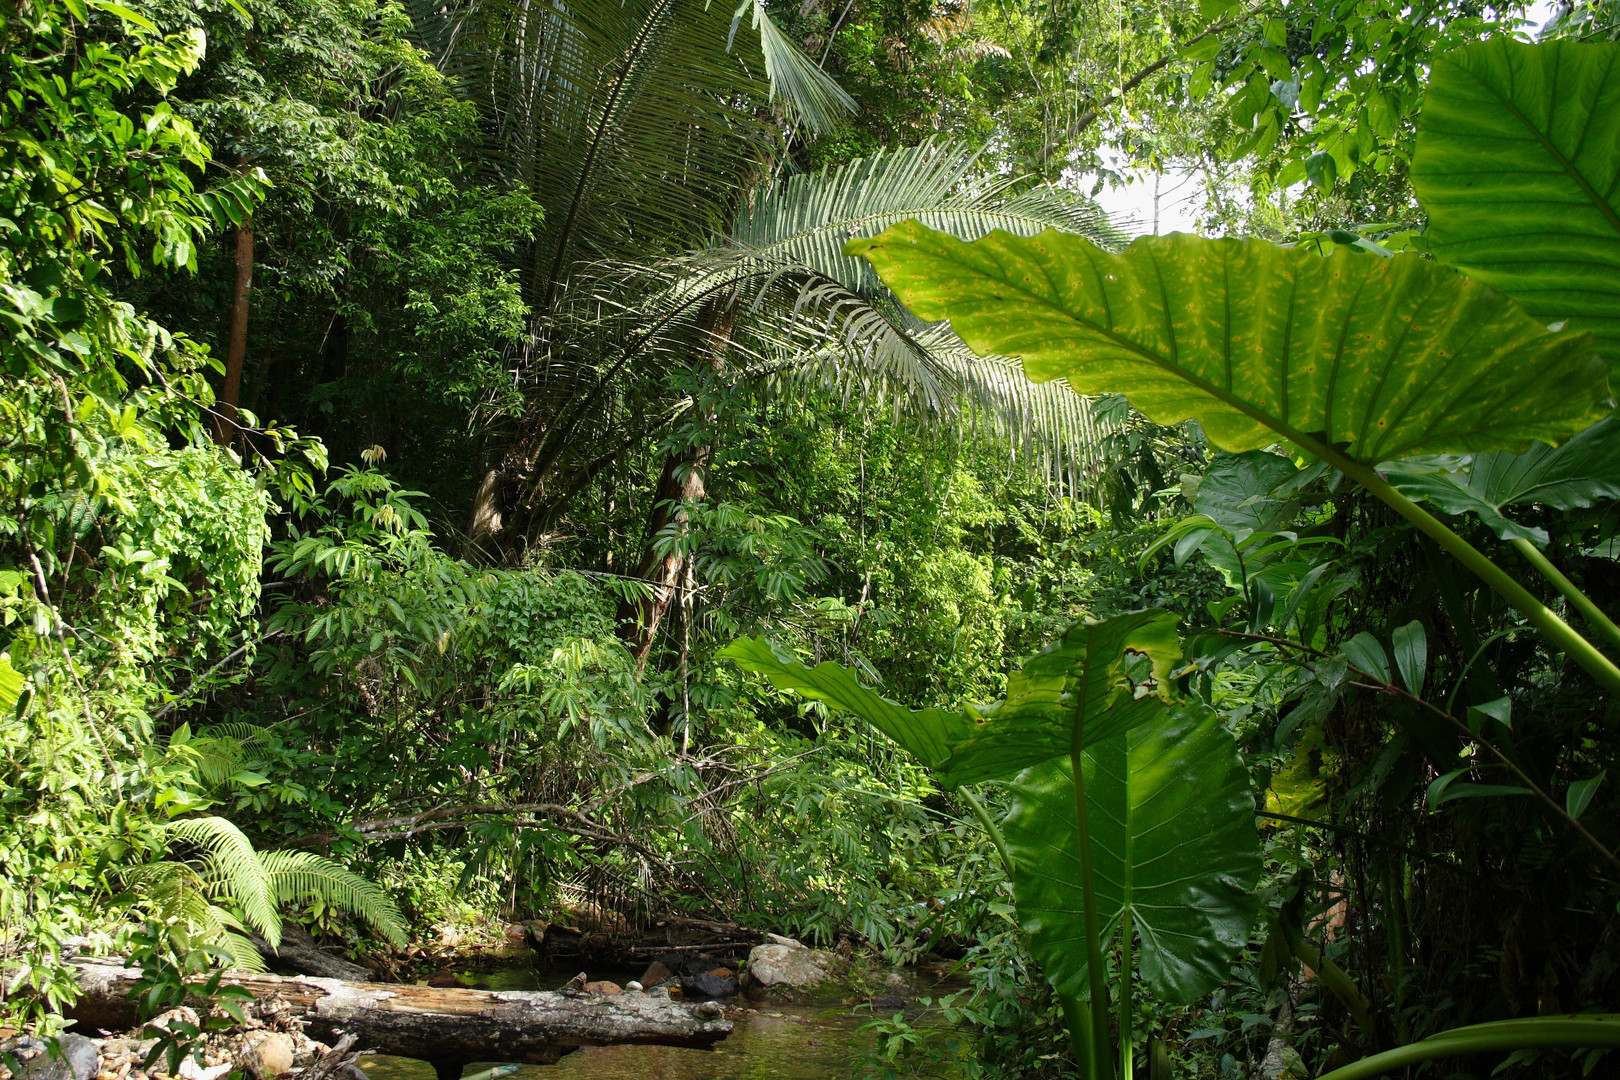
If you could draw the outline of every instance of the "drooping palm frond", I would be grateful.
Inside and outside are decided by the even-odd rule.
[[[975,151],[958,145],[929,143],[891,150],[816,174],[795,177],[756,196],[725,237],[703,251],[653,267],[629,268],[627,276],[640,273],[648,299],[636,318],[655,323],[655,313],[707,301],[728,307],[733,325],[725,344],[733,367],[758,362],[758,373],[788,374],[881,405],[894,400],[948,422],[982,422],[1046,472],[1076,490],[1098,466],[1102,438],[1088,406],[1063,383],[1036,386],[1010,361],[977,357],[945,326],[924,325],[897,303],[863,261],[845,257],[841,250],[849,238],[874,234],[900,220],[916,219],[971,240],[998,228],[1028,236],[1050,227],[1080,233],[1106,244],[1121,244],[1125,238],[1091,202],[1044,185],[1018,192],[1008,181],[980,178]],[[662,344],[649,337],[649,353]]]
[[[771,18],[763,0],[741,0],[733,17],[732,29],[733,37],[744,16],[748,16],[758,37],[772,101],[781,101],[795,120],[811,133],[824,134],[836,130],[843,116],[856,110],[857,104],[824,70],[801,51],[780,29]]]
[[[193,867],[180,861],[161,861],[131,868],[124,873],[125,882],[145,899],[165,921],[181,922],[227,951],[231,957],[231,967],[241,970],[264,971],[264,960],[247,935],[247,928],[230,911],[209,900],[214,887]]]
[[[1093,202],[1043,184],[1017,192],[1009,180],[980,177],[979,152],[961,144],[929,140],[917,146],[888,149],[838,167],[792,177],[760,192],[739,214],[730,232],[710,250],[733,252],[737,257],[805,266],[868,296],[882,288],[867,261],[842,255],[849,239],[874,235],[893,224],[912,219],[970,241],[998,228],[1020,235],[1032,235],[1050,227],[1079,234],[1105,247],[1125,240]]]
[[[313,899],[323,900],[330,907],[348,912],[362,919],[385,936],[391,944],[403,949],[407,935],[405,921],[395,904],[379,887],[332,860],[307,851],[269,851],[261,854],[260,858],[278,902],[287,903]]]

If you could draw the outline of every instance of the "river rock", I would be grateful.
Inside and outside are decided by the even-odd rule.
[[[654,960],[638,980],[643,986],[648,988],[660,985],[670,979],[673,975],[673,971],[660,960]]]
[[[739,989],[739,981],[728,972],[724,976],[711,972],[705,972],[692,976],[684,976],[680,979],[683,992],[689,997],[701,999],[712,999],[736,996]]]
[[[749,991],[773,991],[789,993],[811,989],[827,981],[831,976],[832,958],[823,952],[808,949],[799,943],[785,944],[774,941],[756,946],[751,950],[741,980],[743,988]]]
[[[0,1051],[15,1055],[23,1066],[17,1080],[89,1080],[97,1074],[100,1061],[100,1051],[94,1041],[82,1035],[67,1033],[57,1037],[57,1053],[52,1055],[45,1040],[25,1036],[0,1044]]]
[[[584,986],[584,990],[588,993],[604,996],[617,996],[623,993],[623,989],[617,984],[610,981],[603,980],[588,982]]]
[[[295,1049],[292,1039],[284,1033],[268,1032],[250,1040],[238,1064],[259,1080],[273,1080],[289,1072],[294,1065]]]

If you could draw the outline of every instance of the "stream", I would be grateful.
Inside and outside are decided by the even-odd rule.
[[[726,1010],[735,1027],[731,1034],[710,1051],[658,1046],[585,1047],[551,1066],[470,1064],[463,1073],[466,1080],[849,1080],[860,1075],[876,1044],[874,1036],[858,1031],[875,1017],[869,1009],[855,1009],[839,1000],[786,1005],[766,1004],[755,1010],[739,999],[745,1010]],[[568,980],[569,972],[541,973],[530,967],[514,967],[474,976],[478,988],[507,990],[552,989]],[[432,1066],[420,1060],[379,1055],[361,1058],[361,1066],[371,1080],[436,1080]],[[635,977],[631,972],[591,972],[591,977],[623,982]],[[911,1008],[906,1019],[919,1026],[930,1026],[927,1015]],[[951,988],[923,989],[923,993],[936,995]]]

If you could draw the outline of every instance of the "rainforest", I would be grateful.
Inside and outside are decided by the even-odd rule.
[[[16,0],[0,4],[0,1080],[1361,1080],[1620,1077],[1620,7],[1612,0]]]

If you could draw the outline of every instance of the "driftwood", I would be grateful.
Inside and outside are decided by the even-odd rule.
[[[564,992],[468,990],[232,972],[226,978],[262,999],[277,995],[287,1001],[310,1037],[329,1044],[353,1034],[360,1049],[423,1060],[433,1064],[441,1080],[458,1080],[466,1063],[476,1061],[550,1064],[577,1048],[590,1045],[651,1044],[707,1049],[732,1031],[719,1006],[711,1002],[689,1005],[634,991],[609,997]],[[137,972],[105,962],[80,961],[78,981],[82,996],[66,1014],[80,1022],[80,1029],[126,1030],[137,1025],[134,1003],[126,997]]]

